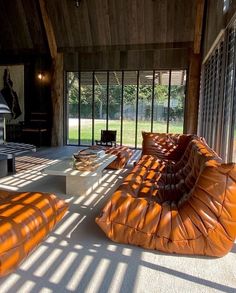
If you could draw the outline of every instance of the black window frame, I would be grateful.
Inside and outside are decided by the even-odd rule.
[[[92,70],[86,70],[76,71],[78,74],[78,83],[79,87],[78,92],[78,140],[77,144],[73,144],[69,143],[69,135],[68,120],[69,116],[68,97],[68,90],[66,87],[65,94],[65,103],[67,111],[66,117],[65,128],[67,130],[65,134],[65,139],[66,145],[77,146],[92,146],[86,144],[81,144],[81,73],[92,73],[92,123],[92,135],[91,139],[93,146],[95,142],[94,137],[94,119],[95,121],[94,112],[94,100],[95,92],[94,94],[95,80],[95,76],[96,72],[107,72],[107,92],[106,127],[107,131],[109,127],[109,114],[108,116],[109,109],[108,105],[109,99],[109,80],[110,72],[117,72],[121,73],[121,108],[120,131],[120,145],[123,145],[123,135],[124,127],[123,129],[124,113],[124,78],[125,72],[132,71],[137,72],[136,93],[136,98],[135,102],[136,106],[135,121],[135,142],[133,148],[137,149],[138,125],[138,120],[139,86],[139,75],[141,71],[151,71],[153,76],[152,81],[151,111],[150,132],[153,132],[154,117],[154,102],[155,96],[154,92],[155,86],[155,73],[164,71],[169,73],[168,88],[168,103],[166,127],[167,133],[169,133],[170,113],[171,87],[171,80],[173,71],[180,71],[185,72],[186,76],[188,76],[188,69],[169,69],[165,70],[153,69],[149,70],[145,69],[145,70]],[[184,96],[185,94],[184,108],[185,110],[186,98],[186,89],[187,85],[185,82],[185,87]],[[72,71],[65,71],[65,81],[67,81],[67,74]],[[185,115],[185,111],[183,111],[183,127],[184,125]],[[67,82],[65,82],[66,86],[67,88]]]

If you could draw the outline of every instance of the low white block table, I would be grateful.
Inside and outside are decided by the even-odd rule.
[[[66,176],[66,195],[76,195],[81,196],[90,194],[98,185],[101,181],[102,175],[102,171],[113,161],[117,158],[115,155],[106,154],[96,160],[96,169],[92,171],[80,171],[73,168],[73,158],[64,158],[59,162],[49,166],[42,170],[42,172],[49,175]]]

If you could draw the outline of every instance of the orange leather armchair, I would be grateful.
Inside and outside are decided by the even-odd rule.
[[[0,193],[0,244],[0,276],[5,275],[15,269],[22,261],[48,234],[61,219],[67,210],[68,206],[63,200],[57,198],[55,195],[51,194],[36,192],[10,192],[1,190]]]
[[[214,256],[223,256],[232,248],[236,234],[236,164],[222,164],[220,159],[201,139],[191,140],[181,158],[178,162],[172,162],[165,160],[158,160],[156,156],[148,155],[143,155],[141,159],[107,203],[95,220],[109,238],[116,242],[132,244],[151,249],[155,249],[170,253],[191,254]]]

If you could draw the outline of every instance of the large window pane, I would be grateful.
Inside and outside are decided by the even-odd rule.
[[[107,109],[107,72],[95,72],[95,78],[94,83],[95,81],[94,94],[94,108],[95,106],[94,113],[95,118],[94,123],[94,139],[96,140],[100,140],[101,136],[101,130],[106,130]]]
[[[186,76],[186,72],[184,71],[171,71],[171,83],[170,98],[169,119],[169,132],[172,133],[183,133],[184,114],[185,92]]]
[[[137,143],[137,147],[141,147],[142,145],[142,131],[147,131],[147,132],[151,131],[151,127],[152,105],[152,99],[153,91],[152,93],[153,83],[153,71],[140,71],[139,76],[139,85],[138,106],[138,118]]]
[[[212,52],[208,59],[205,63],[203,68],[202,83],[202,89],[200,102],[199,121],[201,124],[199,135],[203,136],[211,147],[213,147],[225,162],[231,162],[233,157],[235,161],[235,126],[234,124],[236,112],[235,91],[236,86],[235,79],[235,65],[236,61],[235,56],[235,46],[236,34],[234,25],[233,25],[227,29],[224,35]]]
[[[169,75],[170,75],[169,71],[156,71],[155,74],[154,96],[153,120],[153,132],[164,133],[168,132],[167,131],[168,108],[168,103],[169,81]]]
[[[69,72],[66,74],[67,90],[67,117],[68,121],[67,138],[67,143],[69,144],[73,144],[77,145],[78,143],[79,123],[79,118],[78,120],[79,115],[78,110],[79,85],[78,80],[78,72]]]
[[[136,123],[136,109],[137,87],[137,72],[135,71],[127,71],[125,72],[124,73],[124,95],[123,93],[124,98],[123,119],[123,144],[129,146],[135,147],[135,143]]]
[[[81,104],[81,140],[81,145],[91,145],[92,143],[92,117],[93,109],[92,111],[93,91],[93,73],[91,72],[81,72],[80,78],[81,78],[80,86]]]
[[[109,117],[108,124],[108,129],[111,130],[116,130],[117,132],[117,143],[121,143],[120,131],[121,129],[121,109],[122,89],[122,72],[109,72],[109,98],[108,119]]]
[[[67,73],[67,114],[68,118],[67,143],[78,145],[92,145],[95,140],[100,140],[101,130],[109,129],[117,131],[117,142],[131,147],[141,147],[142,143],[142,131],[167,132],[169,125],[169,132],[183,133],[183,118],[184,108],[186,71],[173,71],[170,79],[170,70],[158,71],[148,70],[150,71],[110,71],[78,72],[71,72]],[[172,86],[169,88],[170,80]]]

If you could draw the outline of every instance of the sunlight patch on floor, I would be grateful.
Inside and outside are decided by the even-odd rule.
[[[66,258],[62,261],[60,265],[52,275],[49,280],[49,281],[53,283],[58,284],[62,281],[61,280],[66,273],[69,269],[72,264],[76,259],[78,257],[78,253],[74,252],[69,252]]]
[[[43,263],[38,267],[34,273],[35,276],[39,277],[43,277],[46,273],[50,271],[50,268],[54,263],[58,257],[62,254],[63,250],[61,249],[55,248]]]
[[[76,290],[81,281],[81,280],[86,273],[87,270],[90,265],[92,264],[93,258],[91,255],[85,255],[80,264],[75,271],[70,280],[66,286],[66,289],[74,291]]]
[[[104,258],[102,259],[101,259],[94,273],[93,274],[92,278],[91,278],[89,283],[88,283],[86,288],[87,292],[99,292],[99,290],[101,286],[104,281],[111,262],[112,261]]]

